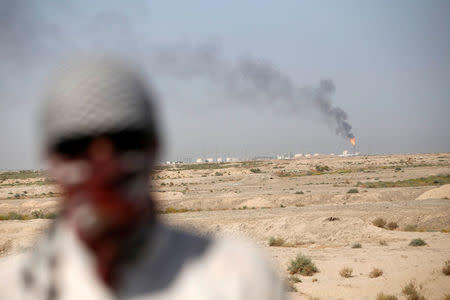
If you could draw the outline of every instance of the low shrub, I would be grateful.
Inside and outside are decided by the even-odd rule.
[[[352,248],[362,248],[362,245],[359,243],[354,243],[352,246]]]
[[[383,294],[385,293],[380,293],[378,294],[377,295],[376,300],[397,300],[399,299],[395,296],[393,295]]]
[[[380,240],[379,243],[381,246],[387,246],[387,241],[383,240]]]
[[[285,240],[283,238],[279,238],[271,237],[269,240],[269,246],[273,246],[278,247],[283,246],[285,244]]]
[[[295,194],[304,194],[304,192],[302,191],[299,191],[295,192]]]
[[[383,275],[383,271],[382,270],[377,268],[373,268],[371,272],[369,273],[369,277],[372,278],[376,278],[382,275]]]
[[[419,238],[417,239],[413,239],[409,244],[409,246],[414,246],[414,247],[427,245],[427,244],[423,239]]]
[[[52,212],[54,213],[50,212],[49,213],[45,213],[43,218],[46,219],[55,219],[58,215],[59,214]]]
[[[45,213],[40,210],[36,210],[31,212],[31,215],[25,215],[15,212],[11,212],[6,215],[0,215],[0,220],[21,220],[40,219],[53,219],[57,217],[57,214],[53,212]]]
[[[388,223],[386,224],[388,225],[386,225],[388,229],[393,230],[397,229],[398,228],[398,224],[396,222],[392,222],[392,221]]]
[[[359,190],[355,188],[351,188],[353,189],[350,189],[346,192],[349,193],[359,193]]]
[[[25,215],[23,215],[14,211],[9,213],[7,214],[9,215],[4,215],[0,216],[0,220],[25,220],[29,218]]]
[[[352,275],[353,269],[351,268],[346,267],[342,269],[341,269],[339,273],[341,277],[348,278],[352,277]]]
[[[44,214],[45,215],[43,211],[41,210],[34,210],[36,211],[32,211],[31,214],[33,218],[44,218]]]
[[[251,167],[250,172],[255,173],[261,173],[261,169],[257,168],[252,168]]]
[[[301,279],[296,276],[292,275],[293,276],[290,276],[288,280],[294,283],[300,283],[302,282]]]
[[[378,227],[383,228],[384,228],[385,224],[386,226],[386,221],[382,218],[379,217],[372,221],[372,224]]]
[[[446,261],[444,266],[442,270],[443,273],[448,276],[450,275],[450,260]]]
[[[341,219],[338,217],[330,216],[332,217],[329,217],[325,220],[330,221],[338,221]]]
[[[158,213],[163,214],[182,213],[193,211],[191,210],[183,208],[179,208],[169,207],[161,211],[158,211]]]
[[[407,300],[425,300],[425,296],[421,295],[416,286],[414,282],[411,282],[405,286],[402,290],[402,292],[405,296]]]
[[[45,213],[41,210],[35,210],[31,212],[31,218],[40,219],[52,219],[56,218],[57,214],[55,213]]]
[[[310,258],[301,254],[298,254],[296,258],[297,259],[292,260],[287,270],[288,270],[291,275],[296,274],[298,274],[306,276],[311,276],[315,273],[319,271],[318,270],[314,263],[312,262]]]

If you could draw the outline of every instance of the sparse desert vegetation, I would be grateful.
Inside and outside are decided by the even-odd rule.
[[[220,234],[236,234],[249,238],[263,247],[272,255],[280,275],[302,292],[292,294],[307,299],[312,295],[325,299],[335,298],[350,299],[375,299],[382,291],[384,299],[403,299],[407,296],[400,293],[405,284],[415,279],[417,292],[428,299],[436,295],[441,298],[450,293],[450,285],[441,284],[448,266],[450,243],[450,200],[446,174],[450,174],[450,153],[438,154],[384,155],[345,157],[321,156],[291,160],[282,160],[168,165],[160,166],[153,176],[149,190],[158,201],[156,209],[161,221],[209,235]],[[31,246],[35,237],[47,227],[58,212],[60,192],[51,179],[42,171],[0,172],[0,256],[17,253]],[[429,245],[415,248],[407,244],[415,237],[413,232],[420,232],[419,237]],[[338,271],[345,266],[352,266],[355,276],[348,279],[341,278]],[[295,259],[301,249],[301,260]],[[358,193],[348,192],[357,188]],[[386,282],[392,283],[388,290]],[[336,280],[327,280],[330,275]],[[374,267],[385,272],[374,271]],[[365,286],[364,290],[354,286]]]
[[[376,278],[382,275],[383,275],[383,270],[382,270],[378,268],[373,268],[369,274],[369,277],[372,278]]]
[[[46,213],[40,210],[36,211],[32,211],[30,215],[26,215],[18,213],[14,211],[10,212],[6,215],[0,215],[0,221],[9,220],[21,220],[42,219],[52,219],[56,218],[57,214],[53,212],[48,212]]]
[[[378,217],[380,218],[377,218],[374,220],[372,222],[373,225],[381,228],[384,228],[385,224],[386,226],[386,221],[382,218]]]
[[[359,243],[354,243],[352,246],[352,248],[362,248],[362,245]]]
[[[380,293],[376,296],[376,300],[398,300],[398,297],[394,296],[396,295],[392,295],[381,293]]]
[[[426,299],[420,292],[415,282],[411,281],[411,282],[404,286],[402,290],[402,294],[406,297],[407,300],[426,300]]]
[[[366,188],[376,188],[399,187],[405,187],[424,186],[428,186],[448,184],[450,183],[450,174],[446,174],[444,175],[440,175],[424,177],[395,181],[385,181],[358,183],[358,186]]]
[[[394,230],[398,228],[398,224],[395,222],[391,222],[387,223],[386,227],[390,230]]]
[[[420,238],[416,238],[418,239],[413,239],[409,244],[409,246],[413,246],[415,247],[420,246],[424,246],[428,244],[422,239]]]
[[[289,281],[293,282],[294,283],[298,283],[302,282],[300,278],[296,276],[292,275],[289,277]]]
[[[311,276],[315,273],[319,271],[318,270],[314,263],[312,262],[310,258],[301,254],[298,254],[296,258],[292,260],[288,268],[289,273],[292,274],[298,274],[306,276]]]
[[[269,241],[269,246],[278,247],[283,246],[285,244],[285,240],[281,238],[279,238],[271,237]]]
[[[450,276],[450,260],[448,260],[447,262],[446,260],[444,267],[442,269],[443,274],[448,275],[446,276]]]
[[[346,268],[342,268],[339,272],[339,274],[341,277],[348,278],[352,277],[353,269],[348,267],[344,267]]]
[[[179,213],[183,213],[193,211],[200,211],[198,210],[193,210],[184,208],[180,208],[168,207],[166,208],[157,212],[160,214],[168,214]]]

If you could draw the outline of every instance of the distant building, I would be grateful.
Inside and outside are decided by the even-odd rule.
[[[256,156],[250,159],[251,160],[269,160],[274,159],[274,157],[272,156],[259,155],[261,156]]]
[[[302,153],[298,153],[293,156],[295,157],[293,158],[298,159],[303,157],[303,154]]]
[[[285,154],[281,155],[277,155],[277,159],[283,160],[287,160],[292,159],[292,155],[288,154]]]
[[[214,162],[214,159],[212,158],[207,158],[206,157],[205,162],[210,163]]]
[[[201,163],[204,161],[200,158],[199,157],[196,161],[196,163]]]
[[[314,153],[313,157],[314,156],[319,156],[321,154],[317,153]]]
[[[304,154],[306,155],[304,156],[308,158],[311,157],[311,154],[307,153],[308,154]]]
[[[359,152],[353,153],[354,154],[348,152],[348,150],[344,150],[342,154],[338,156],[346,157],[349,156],[357,156],[361,154]]]
[[[223,161],[222,157],[218,157],[217,160],[218,163],[224,162]]]

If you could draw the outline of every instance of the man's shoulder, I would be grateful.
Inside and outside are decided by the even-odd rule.
[[[165,236],[173,236],[168,241],[168,249],[173,249],[172,257],[183,257],[186,249],[189,253],[192,249],[203,249],[195,255],[184,260],[183,267],[178,274],[180,286],[192,288],[193,287],[204,288],[215,291],[222,295],[227,295],[234,299],[257,299],[283,299],[283,286],[271,260],[265,251],[252,242],[242,238],[218,237],[212,237],[204,236],[167,226],[165,230],[171,234]],[[237,295],[244,295],[249,296],[242,298]]]
[[[238,261],[240,265],[256,263],[260,265],[261,261],[268,262],[270,260],[264,251],[254,243],[243,238],[234,238],[223,236],[214,236],[201,234],[164,224],[159,224],[157,231],[156,238],[160,244],[164,245],[165,250],[167,255],[175,254],[180,257],[185,256],[192,256],[200,259],[204,261],[213,260],[219,260],[224,259],[229,266],[231,262]]]
[[[255,243],[244,238],[235,238],[223,236],[217,236],[203,235],[168,225],[159,225],[158,234],[160,239],[163,239],[166,244],[166,247],[175,252],[198,252],[202,254],[203,259],[219,259],[224,258],[227,264],[234,261],[239,262],[239,265],[256,263],[260,265],[262,261],[268,263],[270,260],[263,249],[255,244]]]

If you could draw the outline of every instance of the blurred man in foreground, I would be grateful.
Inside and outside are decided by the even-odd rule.
[[[72,63],[60,72],[48,91],[42,113],[43,138],[49,164],[49,172],[61,187],[64,194],[61,214],[35,248],[29,253],[6,259],[0,265],[0,299],[246,299],[283,299],[282,285],[263,255],[250,244],[232,240],[202,237],[171,228],[159,222],[149,192],[149,176],[158,157],[159,141],[153,97],[139,75],[125,65],[106,59],[84,59]]]

